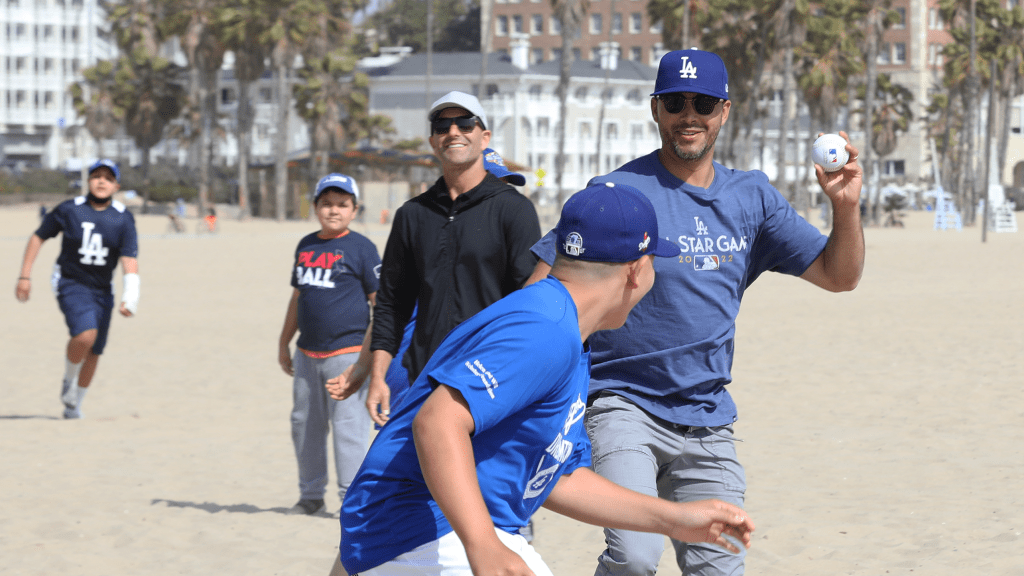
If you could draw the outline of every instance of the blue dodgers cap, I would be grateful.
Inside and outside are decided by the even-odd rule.
[[[483,107],[479,101],[475,96],[459,91],[452,91],[434,102],[428,113],[428,120],[432,121],[437,117],[438,113],[448,108],[461,108],[466,110],[473,115],[478,117],[483,129],[487,131],[487,120]]]
[[[717,54],[695,49],[671,51],[663,56],[660,62],[654,91],[651,96],[668,93],[689,92],[708,95],[728,100],[728,74],[723,61]]]
[[[654,208],[649,199],[636,189],[628,185],[606,182],[591,185],[570,197],[563,207],[560,219],[555,229],[558,252],[567,257],[578,260],[601,262],[630,262],[646,255],[669,257],[678,256],[681,251],[677,245],[658,236],[658,224]]]
[[[508,178],[508,182],[516,186],[524,186],[526,183],[526,178],[521,174],[509,170],[506,166],[502,158],[497,152],[490,148],[486,148],[483,152],[484,163],[486,170],[498,178]]]
[[[314,205],[322,194],[322,193],[332,188],[337,188],[340,192],[352,194],[357,202],[359,199],[358,186],[352,177],[339,173],[332,173],[322,178],[317,184],[314,197]]]
[[[88,174],[92,174],[97,168],[105,167],[111,170],[117,182],[120,182],[120,173],[116,163],[109,159],[99,159],[89,167]]]

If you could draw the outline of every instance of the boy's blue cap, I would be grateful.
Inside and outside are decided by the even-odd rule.
[[[97,169],[101,167],[105,167],[111,170],[117,182],[120,182],[120,173],[116,163],[109,159],[100,159],[90,166],[88,172],[90,175]]]
[[[668,93],[689,92],[708,95],[728,100],[728,75],[723,61],[717,54],[695,49],[671,51],[661,58],[654,91],[651,96]]]
[[[359,199],[358,186],[352,177],[339,173],[332,173],[322,178],[317,184],[314,197],[314,205],[322,194],[322,193],[331,188],[337,188],[340,192],[352,194],[357,202]]]
[[[658,224],[654,208],[649,199],[638,190],[628,185],[606,182],[591,185],[570,197],[563,207],[560,219],[555,229],[558,252],[567,257],[579,260],[601,262],[630,262],[646,255],[669,257],[678,256],[681,251],[677,245],[658,236]]]
[[[502,158],[497,152],[490,148],[486,148],[483,152],[485,169],[498,178],[508,178],[508,182],[516,186],[524,186],[526,183],[526,178],[521,174],[508,170]]]

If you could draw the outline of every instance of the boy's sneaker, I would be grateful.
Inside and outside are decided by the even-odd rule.
[[[75,406],[69,406],[65,405],[65,409],[63,413],[63,419],[82,419],[83,416],[80,410]]]
[[[292,508],[288,510],[288,514],[295,515],[311,515],[319,513],[325,510],[325,503],[323,499],[300,499]]]

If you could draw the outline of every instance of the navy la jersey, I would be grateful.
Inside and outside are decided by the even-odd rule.
[[[369,306],[366,296],[377,291],[381,260],[374,244],[366,237],[349,230],[340,237],[324,240],[315,233],[306,235],[297,246],[290,285],[299,290],[297,317],[300,334],[296,345],[303,350],[313,352],[330,352],[361,345],[369,322]]]
[[[120,201],[112,201],[110,206],[102,210],[96,210],[87,201],[84,195],[61,203],[48,213],[34,235],[44,240],[55,237],[58,233],[62,233],[62,247],[57,262],[62,277],[99,290],[109,290],[114,270],[121,256],[136,258],[138,254],[137,232],[133,216]]]

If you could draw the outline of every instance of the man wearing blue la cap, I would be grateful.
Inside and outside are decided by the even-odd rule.
[[[661,61],[651,102],[652,119],[659,125],[662,148],[591,181],[632,185],[650,199],[658,214],[662,237],[675,239],[683,251],[677,259],[656,261],[657,281],[620,330],[595,334],[591,339],[593,365],[586,418],[593,449],[594,470],[603,477],[643,493],[677,501],[716,498],[742,506],[746,484],[744,471],[736,456],[733,432],[737,409],[726,387],[731,381],[736,318],[745,289],[767,270],[798,276],[831,292],[851,290],[858,284],[864,262],[864,242],[859,219],[860,169],[855,162],[857,151],[847,144],[852,161],[840,171],[825,174],[820,166],[815,168],[819,184],[833,204],[835,226],[828,237],[803,220],[761,172],[731,170],[714,161],[715,142],[731,111],[726,67],[718,55],[696,49],[668,52]],[[606,530],[607,548],[599,559],[596,575],[654,575],[663,551],[663,538],[626,530]],[[703,545],[673,541],[679,566],[684,575],[737,575],[744,571],[744,557]],[[530,280],[543,279],[558,250],[557,240],[551,232],[533,248],[541,260]]]
[[[499,301],[452,329],[374,441],[350,489],[342,509],[340,554],[331,575],[462,574],[552,574],[539,556],[516,530],[541,506],[587,523],[667,534],[684,541],[700,541],[730,549],[748,546],[754,525],[738,507],[714,500],[674,503],[629,491],[589,471],[590,449],[582,420],[589,379],[589,337],[597,331],[617,329],[654,282],[654,255],[677,259],[680,248],[659,236],[657,218],[649,201],[633,187],[610,184],[593,185],[568,199],[556,230],[558,254],[550,276]],[[338,384],[327,386],[335,399],[347,392]]]
[[[31,272],[34,261],[44,241],[59,234],[63,235],[61,249],[51,281],[70,334],[66,350],[65,370],[61,394],[65,419],[82,419],[81,405],[95,373],[99,359],[106,345],[114,302],[112,280],[113,273],[119,261],[123,271],[123,292],[119,313],[125,317],[133,317],[137,311],[140,289],[137,232],[133,216],[122,203],[112,198],[119,189],[120,172],[115,162],[102,158],[89,167],[88,194],[64,201],[47,214],[40,226],[28,241],[15,294],[19,301],[28,302],[31,291]]]

